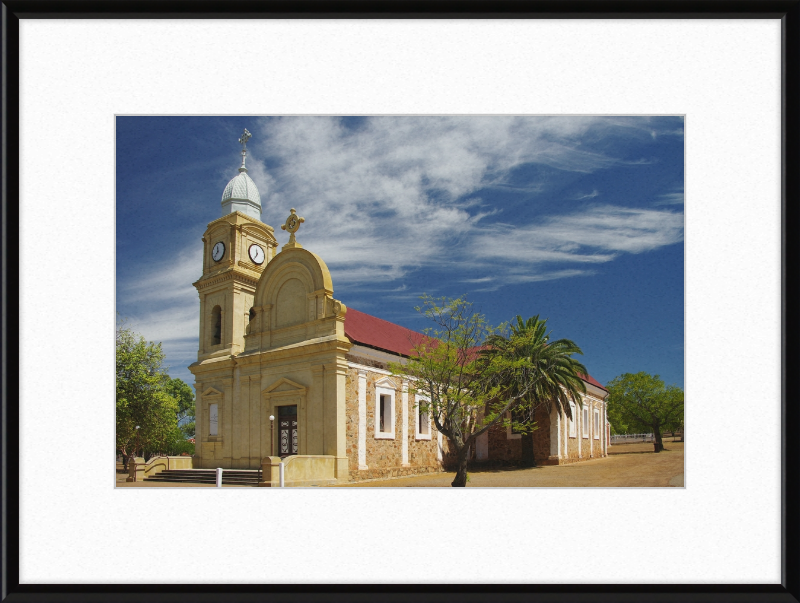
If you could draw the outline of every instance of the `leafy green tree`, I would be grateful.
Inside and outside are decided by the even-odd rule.
[[[133,458],[137,452],[144,454],[144,450],[158,450],[170,442],[177,426],[178,401],[166,391],[170,379],[162,367],[164,356],[161,345],[148,342],[119,322],[116,335],[116,446],[125,458]]]
[[[179,428],[186,438],[192,438],[195,434],[195,399],[193,389],[187,384],[179,378],[171,378],[166,387],[166,391],[177,401],[178,405],[177,420]]]
[[[607,384],[609,395],[607,400],[609,416],[627,429],[631,428],[645,430],[652,430],[655,438],[654,448],[657,453],[663,450],[662,432],[683,423],[684,413],[684,393],[679,387],[672,385],[666,386],[659,376],[641,372],[633,374],[626,373],[617,377]]]
[[[556,374],[564,365],[564,357],[581,351],[573,343],[562,340],[548,344],[549,336],[537,316],[527,323],[518,318],[517,327],[493,329],[465,298],[452,299],[423,296],[423,306],[415,308],[437,325],[425,331],[425,335],[412,342],[414,353],[405,363],[391,363],[392,373],[409,378],[409,391],[427,397],[430,401],[418,403],[422,412],[430,412],[437,430],[448,439],[451,451],[456,457],[457,473],[451,485],[461,487],[467,484],[467,466],[470,450],[477,437],[496,425],[511,426],[517,431],[526,432],[535,428],[532,418],[538,404],[546,402],[541,398],[555,393],[554,384],[568,381]],[[554,402],[560,404],[564,399],[559,391]],[[585,370],[579,363],[572,368]]]
[[[185,453],[190,455],[194,454],[195,447],[193,443],[186,439],[186,435],[180,426],[176,425],[175,429],[170,433],[166,441],[153,448],[149,448],[145,451],[147,456],[163,455],[176,456],[181,455]]]
[[[611,408],[607,407],[608,418],[611,428],[612,435],[635,433],[637,433],[638,428],[628,423],[626,419],[622,415],[621,410]]]

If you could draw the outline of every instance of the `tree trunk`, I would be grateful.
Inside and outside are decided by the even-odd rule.
[[[663,449],[663,444],[662,435],[660,429],[654,427],[654,438],[655,436],[654,451],[657,452],[661,452]]]
[[[521,459],[522,465],[525,467],[535,467],[536,465],[533,448],[533,433],[522,434],[521,441],[522,452]]]
[[[467,480],[467,473],[468,455],[469,447],[465,447],[458,451],[457,462],[457,473],[451,485],[453,487],[465,487]]]

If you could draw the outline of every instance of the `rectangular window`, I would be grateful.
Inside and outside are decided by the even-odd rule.
[[[430,430],[429,419],[427,412],[423,412],[422,410],[418,410],[419,431],[421,435],[426,435],[430,434]]]
[[[375,437],[381,439],[394,439],[395,423],[394,414],[395,416],[395,390],[379,386],[376,389],[375,415]]]
[[[600,439],[600,414],[599,410],[595,409],[594,412],[594,439]]]
[[[218,404],[209,404],[209,436],[218,436]]]
[[[431,429],[430,410],[426,407],[424,410],[420,408],[420,405],[425,405],[430,404],[428,400],[423,398],[417,397],[417,401],[415,406],[416,410],[416,421],[415,436],[417,440],[431,440]]]
[[[589,437],[589,420],[590,422],[589,413],[589,409],[586,407],[584,407],[582,420],[583,428],[582,430],[584,439]]]
[[[506,416],[509,421],[509,423],[507,427],[506,436],[508,440],[517,439],[521,439],[522,434],[514,429],[511,423],[515,420],[519,421],[521,419],[517,413],[507,412]]]
[[[382,394],[380,397],[380,408],[379,413],[380,427],[380,431],[385,433],[391,431],[391,396]]]
[[[576,407],[574,403],[570,401],[571,416],[569,422],[569,437],[576,437],[576,418],[577,420],[576,411]]]

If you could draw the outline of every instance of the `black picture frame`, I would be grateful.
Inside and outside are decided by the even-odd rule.
[[[790,343],[790,296],[792,238],[788,237],[800,196],[800,0],[695,0],[599,0],[459,2],[368,2],[299,0],[291,2],[217,1],[169,2],[104,0],[77,2],[7,0],[2,3],[3,82],[2,319],[2,600],[12,602],[86,601],[210,602],[215,601],[372,601],[378,598],[384,601],[533,601],[704,602],[709,601],[785,603],[800,601],[800,532],[798,482],[800,478],[799,453],[791,438],[800,426],[800,406],[787,400],[787,369],[798,365]],[[780,19],[782,23],[782,190],[781,383],[782,441],[781,492],[782,576],[780,584],[502,585],[153,585],[19,584],[19,468],[15,461],[19,448],[19,360],[15,349],[19,339],[19,271],[18,232],[19,158],[19,19],[104,18],[108,19],[171,18],[247,18],[390,18],[649,19]]]

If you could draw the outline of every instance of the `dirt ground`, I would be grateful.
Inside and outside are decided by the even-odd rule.
[[[628,444],[609,447],[609,457],[564,465],[519,469],[508,469],[476,470],[469,473],[468,487],[684,487],[684,444],[679,442],[665,442],[665,451],[654,453],[652,444]],[[449,487],[456,473],[449,472],[424,476],[345,484],[339,487]]]
[[[469,472],[468,487],[684,487],[684,443],[665,440],[665,450],[657,454],[653,452],[653,444],[629,444],[610,446],[608,457],[564,465],[520,469],[516,468],[476,470]],[[449,487],[455,475],[453,471],[423,476],[344,484],[335,487]],[[125,482],[126,475],[119,464],[117,468],[116,487],[215,487],[215,484],[181,484],[158,482]],[[223,487],[243,487],[235,485],[226,485]]]

